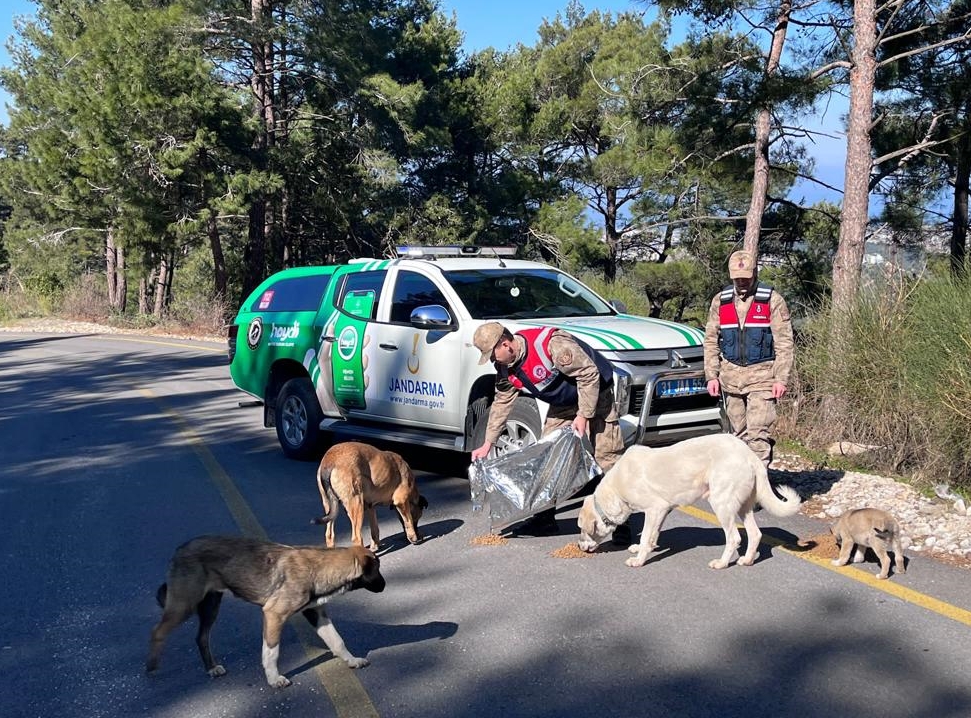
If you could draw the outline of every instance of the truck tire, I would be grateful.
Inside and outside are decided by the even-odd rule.
[[[497,441],[490,451],[488,458],[494,458],[536,442],[542,435],[542,423],[536,401],[527,397],[521,396],[517,399]],[[473,433],[473,449],[481,445],[484,441],[489,412],[484,410],[476,421]],[[484,397],[476,403],[485,401]]]
[[[308,377],[299,377],[287,381],[281,388],[276,401],[275,423],[278,439],[284,454],[289,458],[299,460],[315,459],[321,442],[320,423],[322,419],[322,414],[312,385]]]

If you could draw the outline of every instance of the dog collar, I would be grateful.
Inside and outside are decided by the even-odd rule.
[[[618,522],[609,519],[597,501],[595,494],[593,497],[593,503],[594,509],[600,519],[605,525],[607,528],[616,527],[620,525]]]

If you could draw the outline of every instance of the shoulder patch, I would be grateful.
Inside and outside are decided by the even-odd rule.
[[[557,355],[556,359],[557,363],[564,366],[568,366],[572,364],[573,360],[573,355],[572,351],[568,350],[563,350]]]

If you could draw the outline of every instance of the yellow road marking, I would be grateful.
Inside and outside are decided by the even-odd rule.
[[[181,348],[192,347],[190,348],[217,353],[224,353],[228,351],[228,347],[215,347],[201,346],[197,344],[188,344],[146,339],[114,334],[102,334],[101,336],[113,340],[125,342],[148,344]],[[184,341],[201,341],[195,340],[187,339]]]
[[[218,462],[201,437],[192,429],[181,415],[170,408],[148,388],[140,388],[141,393],[156,403],[160,408],[177,426],[180,433],[192,449],[206,470],[213,484],[223,499],[237,525],[244,535],[263,540],[269,540],[265,531],[231,478]],[[314,669],[332,702],[338,715],[347,718],[378,718],[379,714],[363,686],[352,670],[335,656],[316,665]],[[310,625],[303,622],[293,622],[305,654],[310,661],[318,659],[323,652],[319,647],[319,638]]]
[[[818,566],[837,573],[895,597],[971,627],[971,612],[886,579],[882,580],[867,572],[848,565],[838,567],[831,564],[830,559],[815,556],[789,548],[785,542],[770,536],[763,534],[761,542],[780,549],[791,555],[795,556]],[[711,513],[692,506],[680,506],[682,512],[700,520],[719,526],[717,518]]]

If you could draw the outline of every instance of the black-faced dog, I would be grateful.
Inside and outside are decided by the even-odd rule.
[[[146,670],[150,673],[157,668],[161,651],[169,633],[195,612],[199,617],[197,643],[206,671],[213,677],[224,675],[226,670],[214,660],[210,648],[210,632],[217,617],[223,591],[228,591],[248,602],[261,606],[263,610],[262,662],[268,685],[282,688],[291,684],[278,670],[279,643],[282,626],[291,615],[302,612],[332,653],[346,661],[351,668],[365,667],[370,661],[351,654],[327,615],[324,604],[329,596],[360,588],[379,593],[386,587],[379,560],[372,552],[362,547],[329,549],[309,546],[294,547],[245,537],[223,536],[200,536],[189,541],[177,549],[168,567],[167,580],[157,590],[157,599],[163,610],[162,618],[152,631]]]

